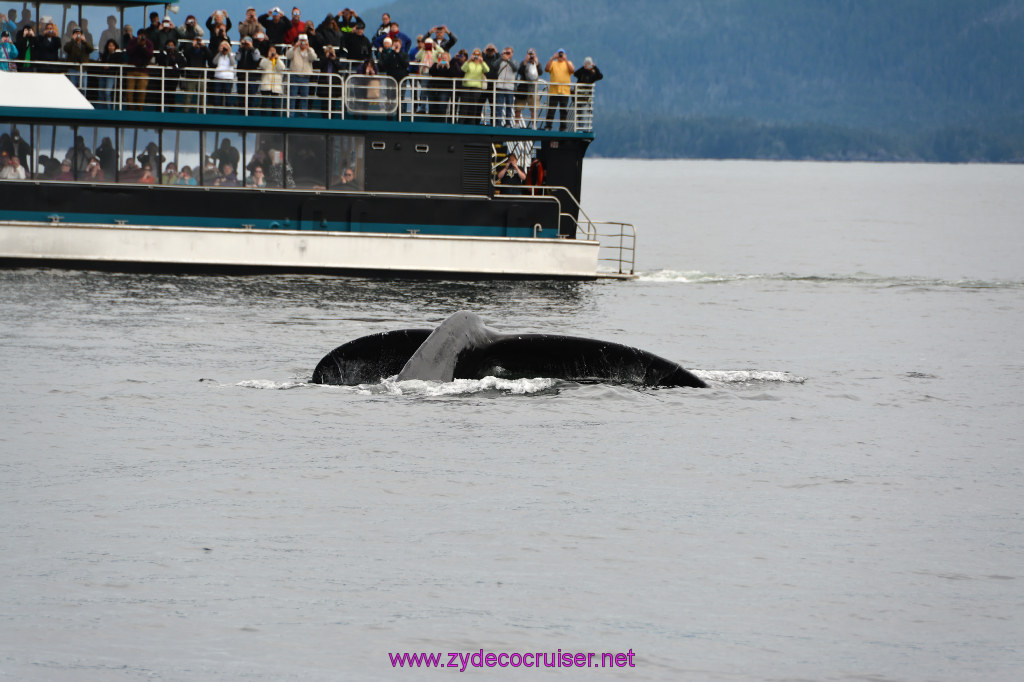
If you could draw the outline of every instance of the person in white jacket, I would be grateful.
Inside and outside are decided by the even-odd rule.
[[[307,34],[299,34],[295,44],[288,50],[286,55],[289,63],[290,81],[289,95],[294,117],[308,117],[310,86],[310,80],[314,71],[313,65],[317,58],[316,53],[310,45]]]
[[[220,108],[228,107],[232,105],[230,94],[233,92],[236,78],[236,63],[235,56],[231,52],[229,41],[224,41],[219,44],[217,52],[211,60],[214,69],[213,76],[210,82],[210,88],[212,93],[211,102],[212,106]]]

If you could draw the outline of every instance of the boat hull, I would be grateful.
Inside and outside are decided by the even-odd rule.
[[[392,274],[401,273],[451,276],[512,277],[591,279],[597,277],[599,242],[583,240],[375,233],[330,231],[238,229],[199,227],[19,221],[0,221],[0,262],[9,266],[34,265],[115,270],[201,271],[230,273],[271,271],[352,274]]]

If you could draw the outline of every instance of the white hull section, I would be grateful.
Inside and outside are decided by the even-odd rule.
[[[0,221],[0,259],[91,262],[116,268],[117,263],[194,267],[256,268],[321,271],[330,270],[395,271],[491,275],[590,278],[601,276],[597,271],[599,242],[582,240],[411,235],[401,234],[260,230]]]

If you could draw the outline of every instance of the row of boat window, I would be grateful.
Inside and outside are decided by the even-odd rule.
[[[357,191],[362,189],[364,178],[364,137],[360,135],[331,135],[290,132],[240,132],[236,130],[197,130],[193,129],[34,124],[0,124],[0,155],[3,161],[0,177],[65,181],[229,187],[320,189]],[[9,170],[15,164],[23,168],[23,172]]]

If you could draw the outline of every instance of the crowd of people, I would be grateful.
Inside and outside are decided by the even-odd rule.
[[[99,106],[114,106],[115,78],[124,77],[125,106],[137,109],[158,106],[199,110],[199,94],[206,93],[206,106],[218,108],[238,106],[265,112],[287,112],[299,117],[338,111],[341,93],[336,76],[386,74],[400,83],[413,75],[413,115],[450,116],[462,123],[492,122],[498,125],[551,128],[557,120],[562,131],[568,129],[573,103],[573,82],[590,85],[604,76],[588,56],[578,69],[561,48],[543,64],[532,47],[519,62],[511,46],[453,50],[459,39],[446,24],[436,25],[412,39],[387,12],[376,29],[368,32],[366,23],[350,7],[324,17],[318,25],[294,6],[288,15],[278,6],[261,15],[251,6],[236,27],[226,10],[216,10],[202,23],[192,14],[180,25],[154,11],[149,14],[149,25],[135,30],[130,24],[118,28],[116,16],[110,16],[97,46],[86,23],[69,22],[62,41],[55,22],[42,18],[37,25],[28,9],[19,22],[14,8],[0,23],[0,69],[63,72]],[[579,93],[574,106],[588,112],[592,98],[588,89]],[[165,67],[158,79],[154,66]],[[228,34],[235,29],[237,40]]]

